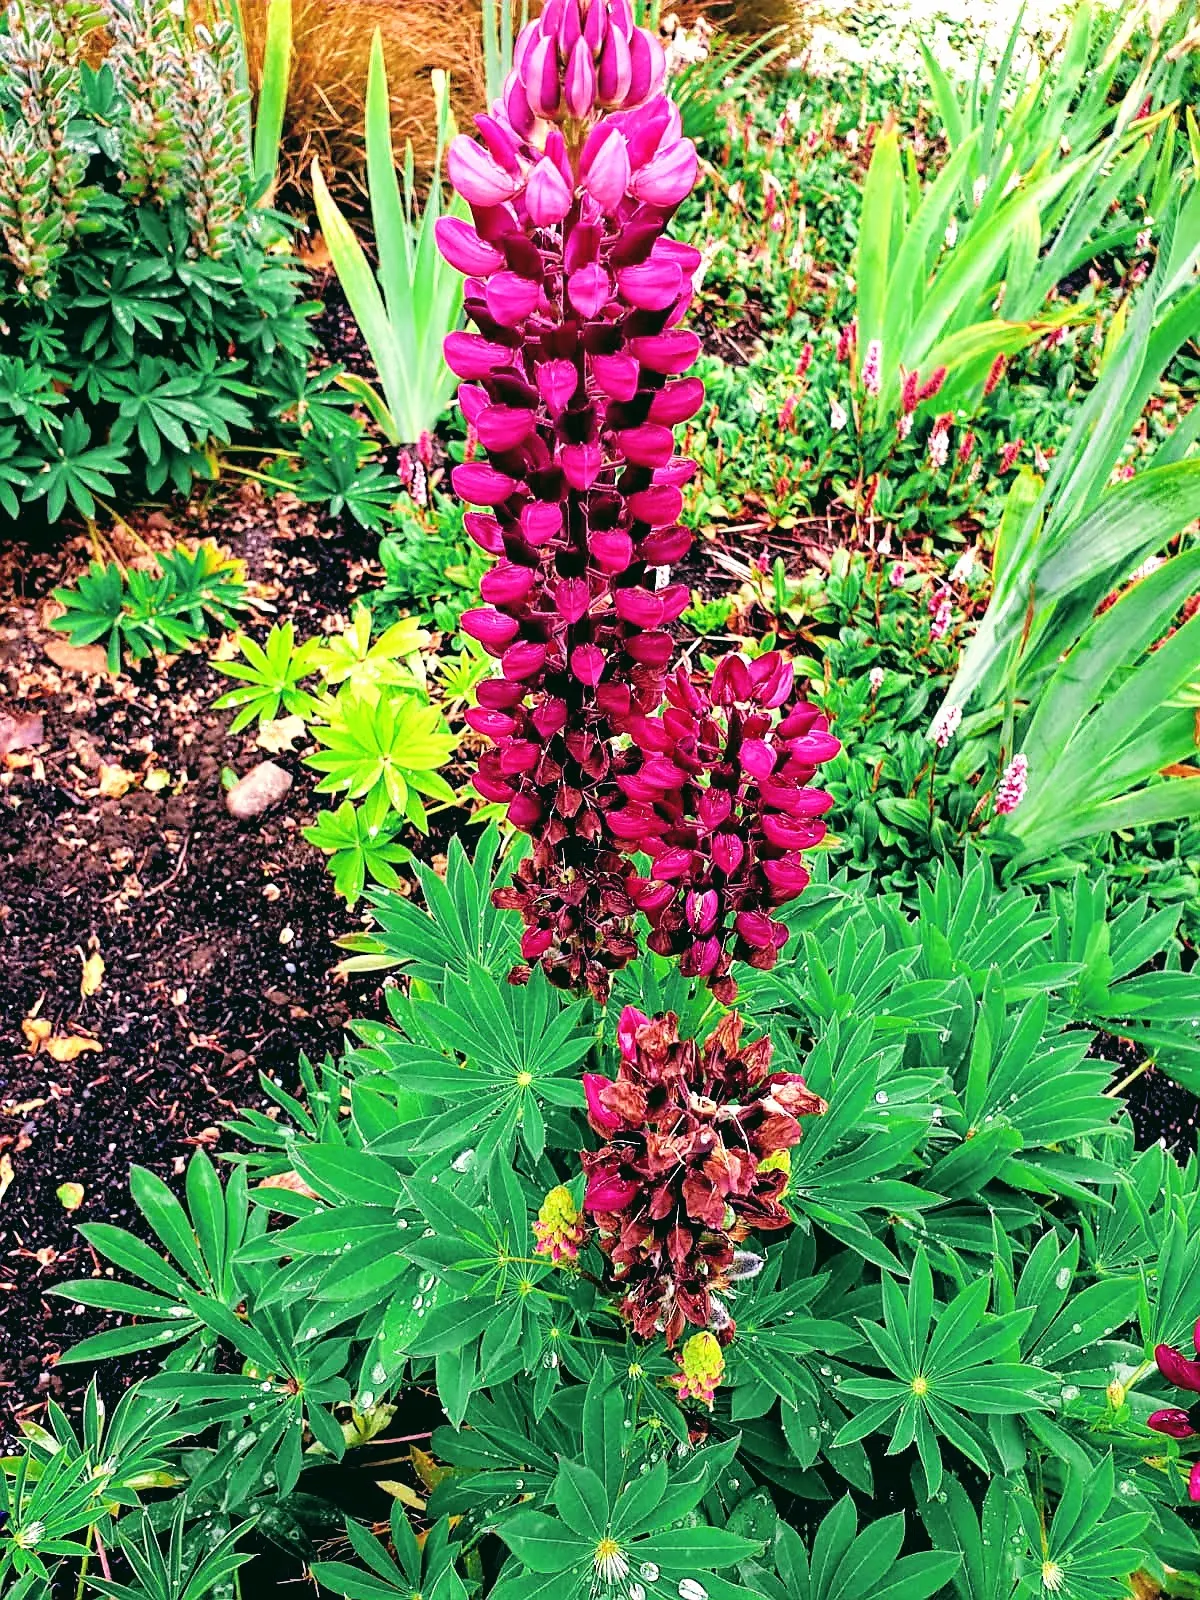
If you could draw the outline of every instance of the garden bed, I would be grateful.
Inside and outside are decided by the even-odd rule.
[[[13,1174],[0,1215],[0,1428],[41,1412],[46,1398],[76,1394],[88,1373],[54,1364],[57,1356],[102,1319],[46,1294],[56,1281],[90,1272],[93,1260],[75,1229],[81,1220],[129,1221],[128,1169],[135,1162],[177,1179],[192,1148],[228,1145],[218,1126],[243,1105],[261,1103],[257,1073],[294,1083],[297,1057],[339,1050],[347,1019],[375,1011],[374,984],[336,978],[334,938],[360,923],[336,897],[320,856],[300,835],[315,814],[314,775],[287,749],[270,754],[295,780],[283,806],[241,823],[225,810],[222,769],[244,773],[267,756],[250,731],[229,737],[230,715],[210,709],[222,685],[209,661],[212,645],[112,680],[42,625],[50,590],[80,563],[80,545],[50,548],[5,546],[0,589],[11,598],[0,613],[1,720],[41,718],[41,738],[6,757],[0,796],[0,1153]],[[286,501],[268,505],[253,488],[195,511],[172,532],[220,537],[247,565],[248,575],[270,604],[314,632],[345,610],[360,585],[371,546],[352,525],[324,526]],[[87,1041],[73,1061],[32,1053],[22,1023],[39,1018],[51,1022],[55,1037]],[[98,954],[105,965],[95,993],[80,995],[83,962]],[[56,1193],[64,1183],[82,1186],[82,1202],[68,1211]],[[102,1374],[115,1395],[129,1376],[117,1366]]]

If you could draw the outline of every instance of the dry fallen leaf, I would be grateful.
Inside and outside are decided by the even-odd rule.
[[[2,1199],[7,1190],[12,1183],[15,1175],[10,1158],[7,1154],[0,1154],[0,1199]]]
[[[0,756],[40,745],[44,739],[43,718],[39,714],[0,713]]]
[[[25,1017],[22,1023],[22,1031],[30,1046],[31,1052],[36,1054],[53,1032],[52,1025],[48,1019],[35,1016]]]
[[[48,1039],[45,1044],[46,1050],[55,1062],[66,1063],[75,1060],[81,1053],[101,1051],[101,1044],[96,1040],[78,1036],[55,1036]]]
[[[125,794],[134,783],[136,775],[126,770],[118,764],[101,763],[99,770],[99,795],[104,798],[119,798]]]
[[[49,1103],[45,1097],[41,1097],[17,1103],[6,1103],[0,1107],[0,1115],[8,1117],[25,1117]]]
[[[83,962],[80,988],[81,996],[87,998],[93,995],[100,989],[105,971],[105,962],[97,950],[87,957]]]
[[[66,1211],[75,1211],[82,1205],[85,1194],[84,1186],[76,1182],[65,1182],[56,1188],[56,1196]]]
[[[272,754],[285,750],[291,751],[296,740],[306,737],[306,725],[303,718],[297,715],[290,715],[279,719],[262,722],[255,742],[258,746]]]
[[[264,1179],[259,1187],[263,1189],[282,1189],[292,1191],[314,1199],[318,1198],[317,1194],[295,1170],[287,1170]]]

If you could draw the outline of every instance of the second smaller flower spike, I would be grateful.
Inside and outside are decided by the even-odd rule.
[[[673,1345],[690,1326],[707,1329],[715,1344],[728,1343],[736,1326],[728,1303],[762,1264],[757,1253],[740,1248],[753,1229],[775,1231],[792,1221],[780,1199],[790,1179],[785,1153],[801,1139],[800,1119],[827,1109],[798,1074],[771,1071],[772,1044],[767,1036],[743,1044],[741,1018],[728,1013],[703,1043],[681,1039],[675,1014],[650,1018],[627,1006],[617,1026],[620,1062],[615,1080],[589,1074],[584,1086],[591,1126],[607,1142],[581,1157],[588,1182],[583,1207],[594,1218],[597,1244],[610,1263],[610,1283],[635,1334],[646,1339],[660,1332]]]

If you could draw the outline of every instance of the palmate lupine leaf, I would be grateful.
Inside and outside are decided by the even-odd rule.
[[[1015,1592],[1023,1600],[1041,1600],[1049,1593],[1066,1600],[1108,1600],[1128,1587],[1130,1575],[1142,1565],[1143,1557],[1138,1541],[1149,1519],[1148,1513],[1130,1508],[1117,1496],[1112,1456],[1106,1454],[1091,1473],[1077,1470],[1066,1474],[1051,1515],[1049,1507],[1024,1496],[1017,1499],[1017,1510],[1033,1557]]]
[[[538,970],[524,986],[503,983],[477,965],[463,976],[445,970],[441,1000],[424,998],[419,1005],[409,1005],[398,995],[388,1001],[398,1028],[367,1022],[355,1028],[364,1044],[358,1058],[376,1072],[390,1076],[403,1091],[424,1096],[441,1113],[413,1132],[412,1149],[419,1156],[473,1148],[473,1170],[482,1178],[492,1160],[509,1161],[518,1132],[532,1159],[540,1160],[547,1140],[542,1104],[560,1108],[581,1107],[581,1091],[574,1070],[590,1050],[594,1036],[581,1025],[584,1010],[579,1003],[566,1004]]]
[[[498,910],[492,903],[492,891],[506,881],[529,846],[522,834],[503,844],[499,827],[490,823],[470,853],[457,835],[448,842],[445,879],[418,860],[412,865],[422,892],[423,906],[409,898],[377,892],[369,894],[377,930],[356,940],[352,948],[366,950],[361,961],[381,965],[403,965],[412,977],[440,991],[449,970],[465,978],[476,965],[496,976],[505,974],[518,958],[519,921],[513,914]]]
[[[758,1555],[763,1544],[728,1530],[695,1523],[678,1527],[700,1504],[735,1455],[736,1439],[694,1451],[674,1473],[661,1458],[643,1474],[633,1469],[626,1402],[607,1362],[598,1361],[582,1403],[583,1459],[562,1456],[546,1502],[553,1512],[521,1507],[498,1523],[497,1532],[513,1555],[492,1592],[500,1600],[590,1599],[599,1588],[628,1579],[642,1587],[648,1600],[674,1600],[702,1587],[712,1600],[747,1600],[752,1591],[716,1572]]]
[[[401,882],[394,866],[411,861],[411,850],[395,841],[403,821],[389,809],[386,796],[376,794],[357,807],[347,799],[336,809],[320,813],[315,824],[302,829],[304,838],[329,856],[328,866],[337,891],[351,908],[362,895],[367,880],[395,890]]]
[[[811,1552],[796,1531],[780,1520],[771,1549],[775,1573],[769,1572],[761,1562],[745,1562],[740,1570],[749,1586],[768,1600],[926,1600],[940,1593],[962,1563],[960,1554],[954,1549],[940,1549],[901,1555],[905,1534],[905,1516],[901,1513],[877,1519],[858,1531],[854,1502],[847,1494],[822,1520],[811,1540]]]
[[[159,1350],[186,1340],[187,1358],[194,1360],[211,1342],[204,1333],[203,1307],[216,1303],[229,1315],[243,1297],[232,1260],[242,1241],[264,1230],[265,1214],[250,1214],[244,1170],[235,1173],[224,1192],[208,1157],[198,1149],[188,1165],[186,1184],[187,1210],[158,1176],[135,1166],[130,1177],[133,1200],[169,1259],[126,1230],[104,1223],[83,1225],[80,1230],[94,1250],[149,1287],[142,1288],[108,1277],[74,1280],[50,1291],[84,1304],[142,1320],[89,1337],[61,1357],[62,1362],[87,1362],[140,1350]]]
[[[281,710],[306,717],[313,715],[316,703],[312,695],[299,686],[316,672],[323,641],[315,637],[297,646],[294,625],[289,621],[272,627],[263,646],[243,634],[236,640],[244,660],[213,660],[212,667],[225,675],[243,681],[246,686],[229,691],[215,702],[215,709],[236,709],[237,713],[230,727],[230,733],[239,731],[255,720],[272,721]]]
[[[890,1455],[916,1444],[929,1495],[939,1492],[944,1471],[939,1440],[947,1441],[985,1472],[992,1468],[989,1443],[975,1417],[1017,1415],[1040,1407],[1049,1379],[1039,1368],[1001,1359],[1009,1353],[1013,1340],[1032,1320],[1032,1309],[991,1316],[986,1309],[992,1286],[986,1277],[974,1279],[943,1308],[937,1305],[925,1248],[917,1250],[906,1296],[889,1274],[882,1277],[884,1325],[859,1320],[884,1370],[893,1376],[844,1379],[840,1392],[869,1402],[837,1435],[834,1444],[853,1443],[891,1425]]]
[[[424,832],[426,817],[421,795],[453,805],[456,795],[437,769],[447,763],[459,740],[449,729],[439,708],[424,702],[416,693],[381,694],[372,702],[344,689],[330,707],[328,724],[316,724],[312,730],[324,749],[307,758],[308,764],[325,775],[316,787],[322,793],[345,791],[351,800],[382,793],[393,809]]]
[[[455,1567],[459,1547],[450,1537],[450,1521],[445,1518],[433,1526],[418,1544],[401,1501],[393,1502],[390,1523],[390,1542],[396,1556],[394,1560],[382,1542],[360,1524],[348,1518],[345,1525],[347,1537],[362,1565],[354,1566],[342,1561],[313,1562],[312,1575],[322,1587],[349,1600],[392,1600],[399,1595],[408,1600],[419,1594],[426,1600],[466,1600],[467,1590]]]

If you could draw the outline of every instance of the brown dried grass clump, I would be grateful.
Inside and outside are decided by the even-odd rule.
[[[688,12],[702,10],[711,22],[735,34],[752,37],[779,27],[796,27],[802,22],[805,12],[811,9],[810,0],[700,0],[697,4],[672,6],[669,0],[663,0],[663,11],[676,10],[683,19]]]
[[[323,173],[341,203],[359,209],[365,199],[363,113],[370,45],[376,26],[381,32],[392,102],[393,140],[400,160],[406,138],[412,140],[417,171],[428,175],[434,157],[434,115],[430,73],[437,67],[450,72],[451,98],[460,126],[485,104],[485,88],[478,5],[464,0],[293,0],[293,60],[280,157],[280,175],[275,204],[306,216],[311,210],[309,170],[313,156],[320,157]],[[242,0],[252,82],[258,81],[269,0]]]

